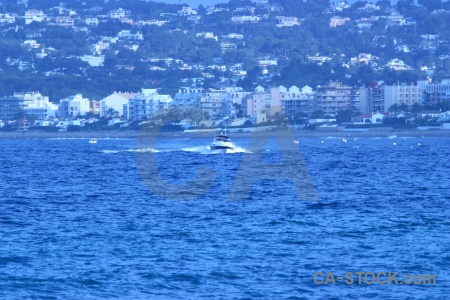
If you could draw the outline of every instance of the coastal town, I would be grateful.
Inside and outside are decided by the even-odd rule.
[[[400,1],[395,7],[382,0],[375,3],[361,2],[351,5],[344,1],[324,1],[324,9],[318,12],[326,22],[327,30],[358,30],[354,35],[365,36],[372,31],[371,47],[385,53],[389,47],[391,52],[383,57],[369,52],[329,53],[325,51],[303,54],[303,65],[317,67],[319,71],[328,70],[328,74],[308,80],[308,76],[289,75],[298,59],[286,44],[264,54],[262,44],[258,52],[263,56],[247,57],[252,50],[248,45],[256,42],[251,35],[245,35],[247,26],[266,28],[277,31],[296,30],[308,23],[308,14],[303,18],[291,15],[299,13],[289,11],[289,3],[264,0],[231,2],[197,9],[182,5],[154,5],[154,10],[163,10],[156,18],[146,19],[145,13],[122,7],[106,10],[106,4],[125,5],[106,1],[104,7],[95,2],[70,1],[38,10],[32,1],[18,0],[11,3],[2,1],[0,19],[2,40],[20,40],[20,57],[2,54],[1,78],[12,72],[48,79],[67,81],[65,88],[50,88],[44,83],[40,86],[0,83],[0,131],[22,130],[76,131],[87,129],[136,129],[143,124],[169,124],[172,129],[211,128],[224,126],[243,128],[272,125],[290,125],[310,129],[333,130],[340,128],[375,128],[384,126],[431,129],[450,129],[450,75],[445,68],[450,64],[450,38],[445,30],[441,35],[434,30],[424,34],[417,33],[420,22],[402,14],[408,5],[422,11],[429,10],[429,16],[439,18],[450,13],[442,3],[439,7],[416,6],[408,1]],[[45,35],[54,31],[85,36],[86,45],[72,53],[62,54]],[[87,88],[95,73],[106,71],[108,78],[122,76],[98,94]],[[197,55],[212,58],[201,63],[181,53],[183,39],[188,39],[206,51]],[[215,31],[199,30],[194,28],[214,29],[207,24],[211,18],[220,20],[226,25]],[[393,40],[373,32],[382,24],[384,32],[399,31]],[[110,35],[92,34],[105,24],[111,25]],[[164,46],[159,39],[161,32],[173,37]],[[70,86],[71,78],[86,80],[86,85]],[[118,82],[126,82],[128,76],[136,81],[130,86],[121,86]],[[319,4],[304,0],[304,6],[317,9]],[[157,44],[163,50],[157,56],[151,47]],[[65,64],[74,63],[74,68],[58,66],[55,61]],[[395,76],[388,78],[378,76],[367,77],[367,73]],[[409,32],[414,33],[414,43],[407,42]],[[414,60],[422,52],[424,59]],[[181,76],[171,79],[174,72]],[[163,57],[163,51],[171,54]]]
[[[413,85],[371,86],[356,88],[345,86],[338,82],[332,82],[315,90],[307,86],[300,89],[294,85],[288,88],[282,86],[265,89],[259,85],[254,91],[249,92],[237,87],[225,87],[221,90],[207,89],[209,90],[182,88],[173,98],[169,95],[160,95],[156,89],[144,89],[134,92],[116,92],[98,101],[85,98],[81,94],[73,95],[61,100],[58,105],[49,101],[48,97],[37,92],[17,93],[10,97],[0,97],[0,113],[2,117],[0,128],[14,130],[43,129],[64,131],[98,128],[126,128],[132,124],[139,125],[152,120],[163,120],[162,116],[168,116],[171,125],[178,125],[180,130],[198,127],[213,127],[225,125],[239,127],[286,124],[318,127],[330,130],[337,129],[339,125],[359,125],[363,128],[378,127],[383,124],[411,123],[424,128],[437,129],[450,129],[450,111],[432,110],[420,110],[420,104],[423,100],[423,94],[429,91],[436,91],[431,95],[450,95],[450,80],[440,84],[431,84],[421,83]],[[433,97],[434,103],[443,103],[441,98]]]

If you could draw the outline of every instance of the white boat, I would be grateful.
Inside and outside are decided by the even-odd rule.
[[[95,138],[91,138],[89,141],[90,144],[96,144],[97,143],[97,139]]]
[[[215,137],[211,145],[210,144],[210,149],[212,152],[216,152],[225,153],[228,151],[233,151],[235,147],[234,143],[231,140],[225,133],[221,133]]]
[[[390,139],[396,139],[397,137],[397,135],[395,134],[393,134],[387,137]]]

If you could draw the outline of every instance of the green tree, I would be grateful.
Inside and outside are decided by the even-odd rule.
[[[315,111],[311,114],[311,118],[317,119],[321,119],[324,118],[325,114],[322,110],[318,110],[316,111]]]
[[[412,113],[414,118],[417,119],[420,113],[423,109],[423,107],[418,103],[414,103],[411,107],[411,113]]]
[[[435,10],[442,9],[443,7],[443,5],[442,0],[418,0],[418,4],[423,6],[424,7],[430,12],[431,12]]]
[[[340,124],[344,122],[350,122],[353,116],[354,116],[354,112],[352,110],[348,109],[344,110],[339,110],[336,116],[336,121]]]
[[[400,110],[399,106],[396,102],[395,104],[391,105],[388,109],[389,112],[393,112],[394,113],[396,118],[397,118],[398,113]]]

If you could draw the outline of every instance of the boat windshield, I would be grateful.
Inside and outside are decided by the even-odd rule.
[[[215,141],[219,141],[228,142],[230,141],[229,138],[230,137],[224,136],[216,136],[215,139]]]

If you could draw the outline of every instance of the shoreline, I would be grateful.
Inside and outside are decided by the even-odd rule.
[[[154,132],[146,133],[136,130],[122,131],[118,130],[110,131],[92,131],[60,132],[29,131],[23,132],[18,131],[8,132],[4,132],[0,131],[0,140],[5,139],[37,139],[66,138],[82,139],[97,138],[128,138],[135,139],[139,137],[150,137],[171,138],[181,137],[198,138],[210,137],[215,134],[196,132],[197,133],[173,132],[163,132],[158,134]],[[395,135],[399,137],[450,137],[450,130],[412,130],[382,131],[323,131],[299,130],[292,130],[295,137],[300,138],[329,137],[327,136],[340,137],[387,137],[390,135]],[[266,136],[273,131],[265,131],[263,132],[234,132],[229,134],[233,138],[240,138]],[[292,136],[285,130],[281,130],[281,136]]]

